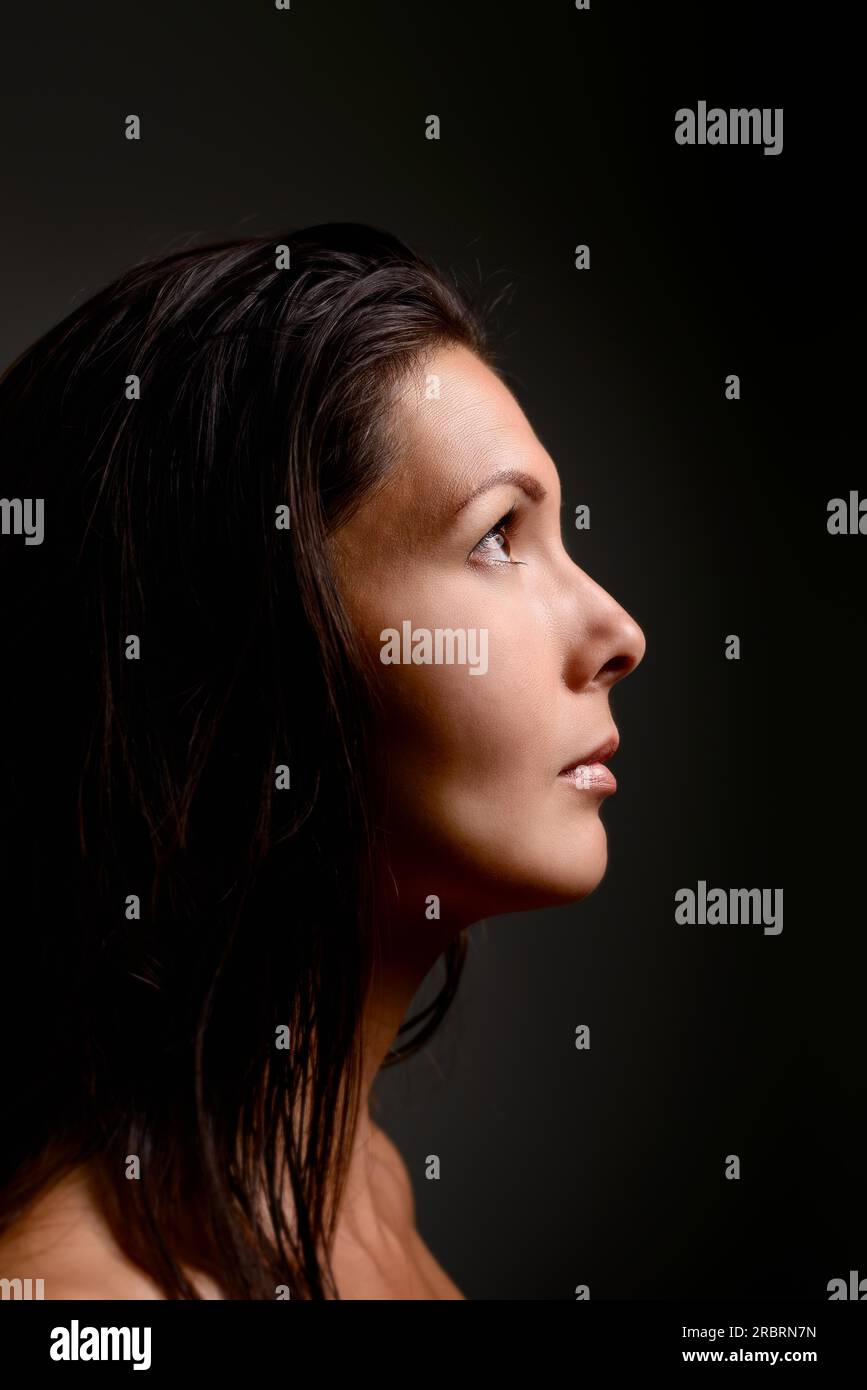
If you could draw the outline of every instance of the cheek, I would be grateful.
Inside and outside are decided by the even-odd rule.
[[[384,820],[399,844],[399,866],[418,892],[463,893],[478,906],[478,915],[574,900],[592,891],[605,871],[607,856],[606,834],[598,814],[599,800],[555,781],[558,756],[552,736],[556,695],[531,663],[520,662],[505,682],[470,676],[463,668],[395,668],[386,726],[387,799]]]
[[[560,649],[544,613],[488,599],[482,612],[465,605],[456,621],[457,604],[444,604],[440,595],[438,605],[413,604],[413,627],[488,627],[487,671],[472,676],[468,665],[380,664],[379,679],[382,707],[378,735],[381,817],[392,833],[402,872],[420,893],[432,891],[429,876],[435,865],[447,868],[451,892],[464,891],[484,912],[572,900],[594,889],[606,867],[606,836],[598,816],[598,800],[557,783],[555,773],[564,759],[564,691]]]
[[[480,812],[488,816],[502,812],[514,816],[523,803],[548,789],[550,766],[556,755],[557,672],[550,651],[537,650],[538,636],[517,630],[509,623],[493,626],[488,614],[487,671],[471,675],[469,665],[384,666],[381,683],[384,711],[381,734],[388,756],[391,799],[398,795],[404,811],[421,801],[427,818],[458,817],[461,822]]]

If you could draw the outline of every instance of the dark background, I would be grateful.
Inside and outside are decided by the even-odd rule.
[[[586,1282],[593,1298],[825,1297],[828,1279],[867,1269],[865,1205],[863,707],[866,538],[827,535],[827,499],[867,487],[859,429],[854,194],[863,177],[857,47],[840,5],[700,4],[533,3],[294,0],[288,13],[263,0],[70,5],[53,0],[3,18],[0,99],[3,157],[0,366],[130,263],[196,242],[333,220],[372,221],[478,286],[512,288],[496,319],[507,377],[563,476],[567,543],[574,558],[636,616],[649,642],[642,668],[612,699],[623,742],[616,765],[621,792],[605,806],[611,862],[604,884],[582,905],[477,924],[454,1015],[424,1054],[379,1082],[383,1120],[413,1172],[421,1234],[470,1299],[569,1299]],[[774,158],[757,147],[680,148],[674,141],[674,111],[702,100],[721,106],[784,107],[784,151]],[[784,888],[784,932],[773,938],[755,926],[676,926],[673,893],[704,878],[709,886]],[[591,505],[591,531],[568,530],[577,503]],[[723,659],[726,634],[742,637],[741,662]],[[590,243],[591,271],[572,268],[577,243]],[[742,400],[724,400],[724,376],[740,375]],[[142,117],[141,142],[123,138],[128,113]],[[726,1154],[740,1154],[741,1181],[723,1178]],[[574,1050],[577,1024],[591,1025],[591,1051]],[[424,1179],[426,1155],[441,1156],[441,1181]],[[441,141],[423,138],[428,114],[441,116]]]

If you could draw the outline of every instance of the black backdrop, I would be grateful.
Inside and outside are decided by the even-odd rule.
[[[568,536],[572,555],[637,617],[649,642],[642,669],[614,693],[620,794],[605,806],[611,865],[602,886],[583,905],[477,924],[454,1017],[424,1054],[378,1083],[382,1122],[401,1146],[413,1174],[421,1233],[470,1299],[570,1299],[581,1282],[598,1298],[826,1296],[828,1279],[867,1269],[864,1132],[863,695],[866,537],[827,535],[826,502],[867,484],[858,434],[855,202],[861,160],[856,47],[837,7],[736,0],[723,4],[535,3],[294,0],[286,13],[263,0],[68,5],[51,0],[3,17],[0,68],[3,162],[1,364],[131,262],[199,241],[333,220],[373,221],[476,282],[514,287],[498,318],[509,381],[562,473],[567,516],[588,502],[592,529]],[[775,157],[753,147],[678,147],[673,112],[698,104],[784,108],[784,151]],[[676,926],[673,893],[697,883],[785,889],[785,928]],[[122,138],[127,113],[142,117],[141,142]],[[726,634],[742,638],[741,661],[723,659]],[[573,269],[576,244],[591,245],[590,271]],[[577,1024],[591,1025],[591,1051],[575,1051]],[[723,398],[727,374],[740,375],[742,400]],[[425,1156],[441,1156],[441,1180],[425,1180]],[[741,1156],[741,1180],[724,1179],[728,1153]],[[438,143],[423,138],[429,113],[443,122]]]

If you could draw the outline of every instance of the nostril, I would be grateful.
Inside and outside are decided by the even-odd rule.
[[[611,675],[618,678],[628,673],[636,663],[633,658],[625,654],[621,654],[612,658],[601,667],[599,673],[599,677],[603,677],[606,675]]]

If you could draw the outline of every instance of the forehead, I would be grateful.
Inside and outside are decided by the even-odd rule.
[[[397,435],[397,459],[389,479],[390,504],[413,514],[424,512],[429,525],[449,522],[462,501],[496,471],[512,467],[534,475],[547,491],[558,492],[559,478],[555,466],[535,434],[520,405],[502,380],[468,349],[453,346],[439,350],[428,359],[420,374],[407,379],[398,387],[394,399],[393,425]]]
[[[500,378],[470,351],[462,347],[448,347],[430,356],[419,377],[408,378],[397,391],[394,419],[399,441],[399,460],[394,481],[396,486],[420,491],[431,505],[449,512],[496,467],[535,461],[538,468],[544,468],[545,454],[520,406]]]
[[[382,565],[392,569],[447,531],[461,502],[490,475],[512,467],[531,474],[555,497],[560,487],[556,468],[534,432],[518,402],[498,376],[466,348],[450,346],[434,352],[417,372],[397,384],[392,395],[391,424],[397,454],[388,474],[333,537],[337,553],[353,565],[357,584],[362,572]]]

